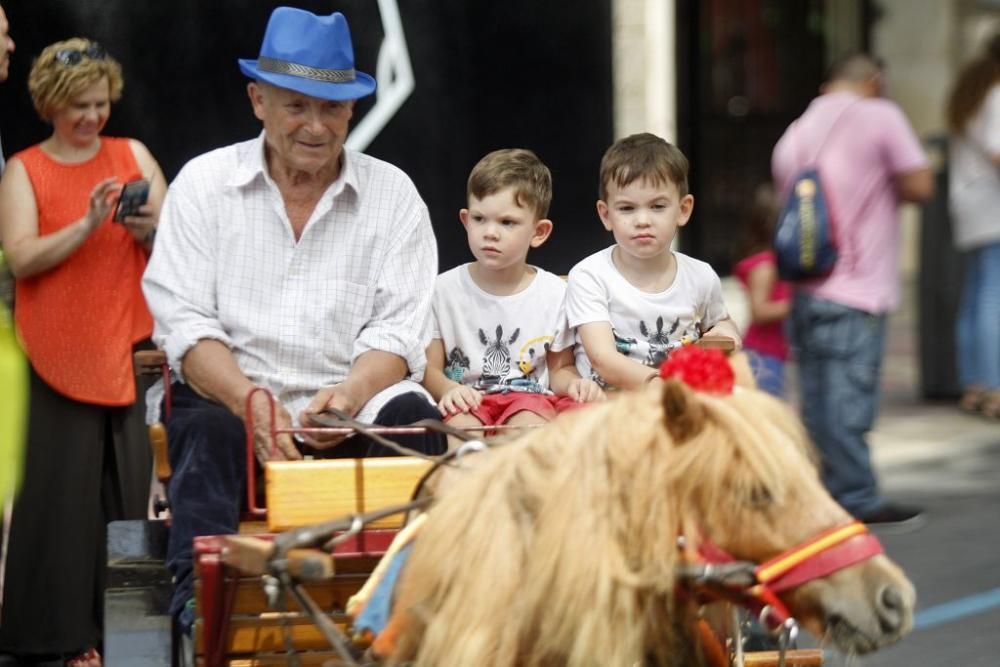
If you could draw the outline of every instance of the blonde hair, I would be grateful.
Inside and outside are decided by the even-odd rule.
[[[601,162],[599,187],[601,200],[606,201],[608,197],[608,187],[612,182],[620,189],[639,179],[662,185],[672,183],[677,187],[679,195],[684,198],[688,193],[688,181],[689,163],[682,151],[674,145],[651,133],[641,133],[628,136],[615,142],[605,153]]]
[[[513,188],[515,201],[520,206],[533,208],[538,219],[546,218],[552,198],[552,180],[550,171],[533,151],[525,149],[501,149],[487,154],[472,169],[467,184],[467,195],[480,199],[496,193],[505,188]]]
[[[36,110],[42,119],[49,123],[54,112],[68,106],[73,98],[98,81],[106,77],[109,84],[110,99],[113,103],[120,99],[123,87],[123,80],[120,63],[107,54],[100,58],[91,57],[83,52],[89,49],[100,47],[97,43],[87,39],[78,37],[54,43],[46,47],[32,63],[28,81],[29,92]],[[60,51],[77,51],[82,56],[80,61],[74,64],[65,64],[56,57]]]

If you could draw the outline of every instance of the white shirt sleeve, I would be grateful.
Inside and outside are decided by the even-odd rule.
[[[702,330],[709,330],[729,315],[723,299],[721,287],[721,282],[717,274],[713,270],[709,270],[702,280],[706,281],[709,286],[705,303],[705,311],[702,323]]]
[[[995,84],[992,88],[983,104],[983,108],[980,113],[983,119],[980,135],[985,150],[991,157],[1000,154],[1000,84]]]
[[[395,354],[406,360],[412,380],[421,381],[426,366],[427,322],[430,316],[433,291],[426,287],[434,284],[438,263],[436,243],[427,209],[414,192],[407,209],[402,214],[400,224],[406,231],[400,234],[381,261],[382,267],[376,290],[373,317],[353,345],[353,359],[370,350],[379,350]]]
[[[142,281],[143,292],[155,322],[153,339],[165,352],[172,370],[181,377],[181,361],[189,349],[202,339],[215,339],[230,347],[232,343],[218,318],[216,298],[216,274],[218,245],[214,237],[216,233],[211,216],[205,214],[206,208],[193,199],[189,182],[198,177],[189,166],[181,172],[168,190],[161,212],[156,243]]]
[[[604,321],[611,322],[609,306],[610,299],[606,283],[591,267],[592,263],[584,260],[569,272],[566,300],[566,311],[568,326],[574,329],[585,323]]]

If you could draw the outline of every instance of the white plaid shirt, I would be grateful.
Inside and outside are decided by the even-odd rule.
[[[437,266],[436,244],[427,208],[409,178],[395,166],[345,148],[341,175],[322,196],[296,243],[278,188],[265,169],[263,133],[256,139],[215,150],[189,161],[171,185],[163,205],[155,248],[142,281],[144,292],[155,321],[154,340],[166,352],[171,368],[179,374],[182,356],[200,339],[214,339],[227,344],[248,379],[271,390],[295,418],[320,388],[344,381],[355,358],[368,350],[382,350],[404,357],[414,380],[421,380],[425,364],[423,326],[428,316]],[[405,391],[421,390],[415,381],[404,381],[376,395],[358,416],[369,422],[389,399]]]

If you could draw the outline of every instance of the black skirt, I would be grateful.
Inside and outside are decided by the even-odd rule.
[[[137,402],[131,406],[113,408],[77,402],[54,391],[31,369],[27,444],[23,480],[13,507],[0,618],[0,653],[33,654],[72,654],[90,646],[99,647],[102,636],[103,604],[107,523],[118,519],[146,519],[152,463],[144,415],[143,386],[137,387]]]

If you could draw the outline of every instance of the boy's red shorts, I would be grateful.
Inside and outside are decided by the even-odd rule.
[[[538,415],[546,420],[550,420],[560,412],[586,405],[566,396],[561,396],[520,392],[486,394],[478,407],[469,413],[481,421],[484,426],[502,425],[514,415],[521,411],[527,411]]]

